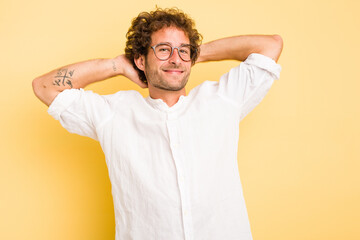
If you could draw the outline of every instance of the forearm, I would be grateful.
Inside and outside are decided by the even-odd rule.
[[[225,38],[217,40],[201,45],[200,51],[200,55],[197,62],[218,61],[223,60],[236,60],[243,61],[252,53],[258,53],[270,57],[276,61],[277,61],[280,56],[282,49],[283,45],[281,37],[278,35],[244,35],[238,36]]]
[[[114,59],[98,59],[81,62],[65,66],[52,71],[37,78],[33,80],[33,87],[35,95],[44,103],[49,106],[56,96],[61,92],[66,89],[75,88],[83,88],[88,85],[92,83],[96,82],[121,74],[119,64],[115,57]]]

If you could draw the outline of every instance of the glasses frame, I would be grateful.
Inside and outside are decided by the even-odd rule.
[[[151,48],[153,49],[154,54],[156,57],[157,58],[162,61],[165,61],[171,58],[174,52],[174,48],[175,49],[179,50],[177,51],[179,56],[184,62],[188,62],[192,60],[191,55],[192,55],[191,52],[193,51],[194,47],[190,44],[183,44],[177,47],[173,47],[171,44],[167,43],[160,43],[150,47]],[[157,56],[156,53],[155,48],[160,45],[166,45],[170,47],[171,47],[171,51],[170,55],[166,59],[162,59]],[[190,48],[190,59],[188,60],[184,60],[181,55],[179,49],[180,48],[185,46],[189,46]]]

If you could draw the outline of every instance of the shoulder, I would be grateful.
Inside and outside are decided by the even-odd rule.
[[[142,97],[140,93],[136,91],[132,90],[126,91],[120,91],[113,94],[103,95],[94,92],[90,90],[78,89],[67,89],[57,95],[56,97],[49,107],[48,113],[53,116],[57,119],[62,112],[66,110],[71,108],[79,111],[82,109],[100,109],[113,108],[119,104],[122,103],[126,105],[127,103],[134,102],[135,99],[139,99]]]
[[[133,98],[137,98],[142,97],[140,93],[134,90],[124,91],[119,91],[115,93],[111,94],[104,95],[96,93],[91,90],[85,90],[81,88],[79,89],[69,89],[65,90],[59,94],[57,96],[54,101],[54,104],[57,104],[59,102],[69,101],[73,101],[76,99],[80,98],[84,98],[88,100],[96,101],[100,101],[103,100],[109,102],[113,102],[122,99]]]
[[[254,67],[258,69],[264,70],[274,75],[274,76],[277,80],[280,76],[281,68],[282,67],[271,58],[267,56],[257,53],[253,53],[248,56],[246,60],[238,66],[239,70],[242,68],[245,68]]]
[[[130,90],[126,91],[119,91],[113,94],[105,95],[100,95],[101,97],[102,98],[109,103],[116,103],[120,101],[127,102],[131,102],[137,99],[141,99],[143,98],[141,94],[137,91],[133,90]]]
[[[189,96],[194,97],[204,96],[209,95],[215,94],[219,84],[217,81],[211,81],[207,80],[202,83],[194,88],[189,92]]]

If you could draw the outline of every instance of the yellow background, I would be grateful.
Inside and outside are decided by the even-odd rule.
[[[33,96],[31,84],[32,79],[55,68],[74,62],[95,58],[108,58],[123,53],[126,32],[132,20],[139,12],[153,10],[156,4],[162,7],[178,6],[196,20],[198,30],[204,35],[204,42],[227,36],[246,34],[280,34],[284,41],[284,49],[279,61],[283,69],[280,80],[276,82],[262,103],[240,123],[239,166],[254,239],[259,240],[360,239],[360,163],[360,113],[359,104],[360,76],[359,72],[360,40],[360,5],[358,0],[305,0],[301,1],[273,0],[246,1],[242,0],[173,1],[67,0],[60,1],[46,0],[1,0],[0,5],[0,98],[1,104],[0,131],[0,239],[58,240],[63,239],[114,239],[114,221],[113,206],[107,169],[100,146],[93,140],[68,133],[46,112],[48,108]],[[224,73],[238,63],[233,61],[195,65],[187,91],[205,80],[217,80]],[[105,95],[120,90],[137,89],[146,97],[146,92],[124,78],[118,77],[86,87]]]

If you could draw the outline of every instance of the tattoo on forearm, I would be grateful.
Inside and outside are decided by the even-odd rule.
[[[113,67],[113,71],[116,72],[117,70],[116,66],[114,61],[112,61]]]
[[[58,86],[65,86],[66,84],[70,86],[71,88],[73,87],[72,82],[72,78],[75,70],[70,70],[70,71],[67,69],[59,69],[54,78],[55,78],[53,84],[53,85]]]

